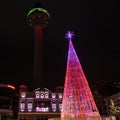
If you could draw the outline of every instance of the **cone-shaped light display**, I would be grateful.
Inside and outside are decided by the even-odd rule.
[[[81,65],[78,58],[71,40],[72,40],[73,34],[74,33],[69,31],[66,35],[66,37],[69,41],[69,46],[68,55],[67,66],[65,80],[64,89],[62,105],[61,120],[101,120],[101,118],[97,108],[94,100],[90,89],[86,78]]]

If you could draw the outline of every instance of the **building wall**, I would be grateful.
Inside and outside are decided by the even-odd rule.
[[[19,97],[19,103],[18,116],[18,120],[26,118],[27,119],[35,119],[33,120],[42,119],[46,119],[54,117],[57,118],[55,117],[60,117],[60,115],[62,107],[62,92],[52,92],[49,90],[45,88],[39,88],[37,89],[32,92],[24,91],[20,92]]]

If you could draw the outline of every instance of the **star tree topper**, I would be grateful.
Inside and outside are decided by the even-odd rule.
[[[73,32],[69,31],[68,31],[65,37],[66,38],[69,40],[71,40],[73,38],[74,34]]]

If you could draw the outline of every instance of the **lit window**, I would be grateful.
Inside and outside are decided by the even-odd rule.
[[[52,109],[55,113],[56,109],[56,104],[52,104]]]
[[[56,98],[56,94],[54,93],[52,93],[52,98]]]
[[[32,110],[32,103],[28,103],[28,111],[31,112]]]
[[[59,109],[61,112],[62,108],[62,104],[59,104]]]
[[[35,94],[36,98],[40,98],[39,91],[36,91]]]
[[[62,98],[62,93],[59,93],[59,98]]]
[[[45,92],[45,98],[49,98],[49,93],[47,92]]]
[[[36,93],[36,98],[39,98],[39,93]]]
[[[49,112],[49,107],[46,107],[45,110],[47,112]]]
[[[24,111],[25,109],[25,103],[21,103],[20,106],[20,111]]]
[[[43,97],[44,99],[44,94],[43,93],[40,95],[42,99]]]
[[[40,107],[36,107],[36,111],[39,112],[41,112],[42,111]]]
[[[39,112],[49,112],[49,108],[47,107],[43,108],[45,107],[36,107],[36,111]]]

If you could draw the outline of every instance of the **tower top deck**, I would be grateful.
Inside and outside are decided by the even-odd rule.
[[[50,15],[47,10],[43,9],[44,8],[40,8],[36,7],[38,8],[34,8],[29,11],[27,15],[27,19],[31,14],[35,13],[39,13],[37,12],[47,14],[50,20]]]
[[[30,26],[34,27],[36,25],[41,25],[43,29],[44,28],[48,25],[49,18],[50,20],[50,15],[46,9],[42,8],[43,7],[36,5],[38,6],[36,6],[29,11],[27,15],[28,22]]]

